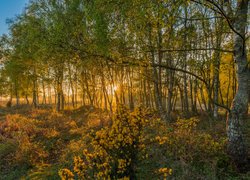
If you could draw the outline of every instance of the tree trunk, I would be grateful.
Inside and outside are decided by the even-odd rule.
[[[162,69],[161,67],[163,56],[161,49],[162,49],[162,28],[160,24],[160,22],[157,23],[158,39],[157,45],[158,47],[158,62],[159,66],[158,69],[159,67],[158,74],[158,90],[160,103],[162,107],[163,110],[166,110],[166,107],[163,106],[162,97]],[[160,19],[160,18],[161,17],[157,18]]]
[[[214,68],[214,93],[213,91],[214,95],[213,101],[218,104],[219,102],[219,89],[220,85],[219,78],[220,64],[220,60],[221,56],[220,51],[215,51],[213,66]],[[216,49],[220,49],[221,45],[222,28],[223,24],[221,23],[223,23],[221,18],[219,18],[217,23],[216,24]],[[213,116],[216,120],[218,117],[218,106],[215,104],[214,103]]]
[[[73,108],[75,108],[75,96],[73,83],[71,69],[70,64],[68,64],[69,81],[70,85],[69,92],[71,89],[71,99]]]
[[[57,97],[57,102],[56,109],[58,113],[60,111],[61,103],[61,97],[60,99],[61,95],[61,92],[58,92]]]
[[[172,103],[173,91],[173,82],[174,80],[173,76],[173,72],[171,70],[167,70],[168,86],[167,90],[168,88],[167,102],[167,117],[171,120]],[[167,63],[170,65],[168,66],[171,66],[171,61],[169,58]]]
[[[57,101],[56,110],[59,111],[64,109],[64,101],[63,86],[62,88],[63,84],[63,72],[61,69],[58,73],[57,82]]]
[[[29,103],[28,94],[25,94],[26,104],[29,105]]]
[[[45,87],[44,80],[42,80],[42,85],[43,93],[43,97],[42,104],[46,104],[47,102],[46,103],[46,98]]]
[[[185,73],[183,73],[183,90],[184,94],[183,99],[184,113],[185,117],[189,117],[189,110],[188,93],[188,85],[187,81],[188,83],[187,74]],[[184,35],[184,45],[185,49],[188,49],[187,43],[188,44],[187,40],[188,34],[187,35],[188,29],[187,22],[188,14],[187,9],[187,5],[185,5],[185,17],[184,26],[185,30]],[[187,70],[187,51],[184,51],[184,58],[183,67],[184,65],[183,69],[186,70]]]
[[[229,98],[230,92],[231,78],[231,71],[229,68],[228,77],[228,83],[226,97],[226,104],[228,108],[229,106]]]
[[[37,99],[36,86],[36,80],[33,80],[33,98],[32,103],[36,109],[37,106]]]
[[[152,75],[154,86],[154,94],[155,104],[158,111],[161,117],[161,119],[166,120],[166,115],[163,109],[162,104],[161,96],[159,86],[159,77],[157,71],[157,67],[153,65],[155,65],[155,56],[156,58],[155,54],[154,49],[151,49],[151,62],[153,66],[152,69]],[[152,28],[150,24],[149,31],[149,44],[151,48],[153,47],[152,36]]]
[[[19,86],[18,84],[18,80],[15,80],[15,90],[16,100],[16,104],[18,107],[20,103],[19,100],[19,94],[18,90]]]
[[[247,56],[246,50],[245,35],[245,31],[247,26],[247,22],[248,4],[249,0],[238,0],[237,7],[236,17],[234,23],[234,28],[239,34],[235,33],[234,42],[234,59],[236,63],[237,68],[238,88],[236,94],[232,103],[231,110],[228,116],[227,123],[228,147],[228,152],[231,156],[236,165],[240,171],[247,171],[248,160],[247,159],[247,154],[246,141],[245,143],[247,132],[247,127],[245,126],[247,122],[248,102],[248,80],[249,80]]]
[[[250,105],[250,78],[248,78],[248,102]],[[248,67],[248,77],[250,77],[250,67]]]

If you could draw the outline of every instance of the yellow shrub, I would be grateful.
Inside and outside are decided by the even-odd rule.
[[[143,143],[142,132],[147,123],[143,117],[143,112],[140,108],[131,113],[125,107],[121,106],[117,111],[116,115],[112,120],[112,124],[110,127],[106,127],[96,132],[92,131],[88,136],[90,137],[90,144],[89,148],[84,150],[82,157],[76,156],[74,159],[74,170],[80,178],[95,178],[100,179],[107,178],[123,178],[128,177],[133,178],[135,175],[135,167],[138,160],[138,153],[144,149]]]
[[[167,177],[168,176],[172,174],[172,169],[168,168],[160,168],[159,170],[158,168],[158,173],[162,175],[164,179],[165,180]]]
[[[62,180],[73,180],[74,178],[73,179],[74,175],[70,170],[66,169],[61,169],[59,172],[59,176],[60,176]]]

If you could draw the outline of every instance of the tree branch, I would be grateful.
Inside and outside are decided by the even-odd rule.
[[[205,0],[208,2],[219,10],[224,18],[225,18],[231,30],[235,33],[242,38],[243,41],[245,41],[244,35],[243,37],[242,34],[241,35],[238,31],[237,32],[233,26],[232,22],[231,22],[229,17],[228,17],[223,9],[215,2],[211,0]]]
[[[211,0],[204,0],[206,1],[210,4],[214,6],[216,8],[209,7],[208,5],[201,2],[197,0],[191,0],[191,1],[201,5],[206,6],[216,12],[220,14],[224,17],[228,24],[231,30],[236,34],[241,37],[244,42],[245,40],[244,36],[237,31],[235,29],[233,26],[233,25],[230,19],[226,14],[224,10],[215,2]]]
[[[230,53],[234,53],[234,51],[232,50],[228,50],[216,48],[198,48],[192,49],[192,48],[190,49],[164,49],[159,51],[164,52],[171,52],[178,51],[176,52],[181,51],[179,52],[186,51],[200,51],[204,50],[205,51],[210,50],[224,52]]]

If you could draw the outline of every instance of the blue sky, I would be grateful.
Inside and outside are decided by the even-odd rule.
[[[0,0],[0,36],[4,33],[8,33],[8,25],[6,23],[6,19],[15,17],[17,15],[21,13],[25,7],[25,3],[26,4],[30,1],[28,0]]]

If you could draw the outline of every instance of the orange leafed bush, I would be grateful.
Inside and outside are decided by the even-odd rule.
[[[40,135],[41,131],[37,126],[38,121],[33,119],[29,119],[24,117],[20,115],[7,115],[5,121],[1,122],[0,127],[0,134],[4,142],[8,142],[11,141],[15,146],[16,147],[14,151],[8,154],[5,158],[5,163],[9,164],[10,163],[21,163],[34,164],[40,162],[43,158],[47,156],[47,154],[44,150],[42,146],[37,142],[34,142],[34,138]]]

